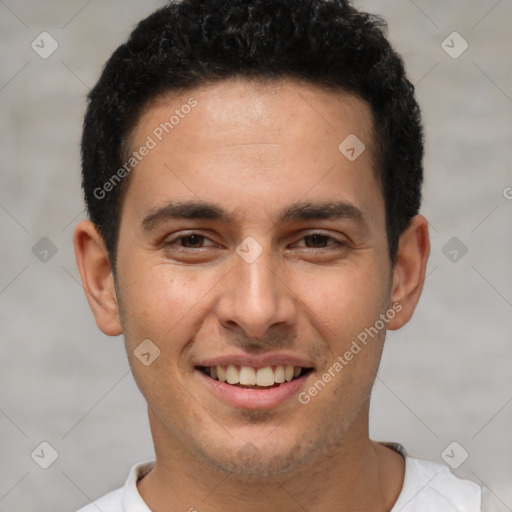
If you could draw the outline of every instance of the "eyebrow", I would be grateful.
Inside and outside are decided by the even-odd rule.
[[[233,222],[236,217],[236,211],[228,212],[218,205],[214,203],[196,200],[172,202],[149,213],[144,219],[142,223],[144,230],[151,231],[161,223],[172,219],[188,219],[211,220],[227,223]],[[326,201],[322,202],[297,202],[288,206],[279,214],[277,223],[281,224],[289,222],[304,220],[332,220],[348,218],[358,220],[361,224],[366,224],[363,212],[353,204],[343,201]]]

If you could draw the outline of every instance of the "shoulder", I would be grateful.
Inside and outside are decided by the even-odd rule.
[[[388,445],[403,455],[405,459],[405,471],[403,487],[398,499],[391,512],[431,512],[441,510],[445,512],[481,512],[481,487],[474,482],[456,477],[445,465],[410,457],[402,446],[389,443]]]
[[[154,461],[145,461],[137,464],[133,466],[123,487],[111,492],[81,508],[76,512],[128,512],[133,510],[139,512],[150,512],[150,510],[144,502],[137,489],[137,481],[150,471],[154,465]]]
[[[123,506],[122,502],[123,498],[123,488],[121,488],[116,490],[109,493],[101,498],[90,503],[84,507],[78,510],[77,512],[98,512],[99,509],[103,512],[123,512]]]

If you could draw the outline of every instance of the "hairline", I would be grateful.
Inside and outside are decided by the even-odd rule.
[[[368,126],[368,135],[371,143],[366,145],[371,153],[371,168],[383,199],[386,219],[385,226],[389,257],[394,265],[390,250],[387,216],[388,206],[384,186],[382,162],[383,148],[378,139],[378,129],[374,106],[359,93],[344,86],[303,77],[298,77],[288,73],[269,76],[261,74],[251,74],[237,73],[230,76],[211,77],[199,80],[190,86],[175,88],[171,86],[149,96],[142,102],[131,124],[126,129],[120,145],[120,157],[122,162],[127,160],[136,147],[134,139],[136,131],[142,119],[158,102],[172,100],[195,91],[203,91],[222,83],[244,81],[251,84],[262,85],[284,83],[291,81],[301,85],[312,86],[321,91],[356,98],[367,106],[369,115]],[[131,183],[134,172],[130,172],[120,184],[118,193],[115,229],[115,237],[113,241],[113,253],[111,260],[111,266],[115,275],[118,247],[125,196]]]

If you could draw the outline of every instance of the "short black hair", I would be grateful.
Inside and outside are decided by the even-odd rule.
[[[323,87],[338,89],[357,95],[368,103],[372,110],[377,173],[385,202],[388,250],[392,263],[396,259],[399,237],[419,210],[423,177],[423,133],[420,110],[414,95],[414,88],[406,76],[403,61],[386,38],[387,24],[382,18],[358,11],[345,0],[173,0],[140,22],[131,33],[127,42],[121,45],[108,60],[97,83],[89,94],[81,144],[82,166],[82,184],[89,216],[104,239],[114,271],[123,194],[129,180],[123,178],[117,187],[111,178],[125,176],[127,149],[129,137],[145,108],[152,99],[169,91],[181,92],[202,85],[232,78],[263,79],[295,79]]]

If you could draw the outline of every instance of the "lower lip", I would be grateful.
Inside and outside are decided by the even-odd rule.
[[[201,370],[196,370],[200,377],[214,394],[229,404],[237,408],[254,409],[268,409],[276,407],[292,397],[297,395],[300,389],[305,383],[311,372],[289,382],[282,383],[278,387],[257,389],[243,388],[235,386],[213,379],[205,374]]]

